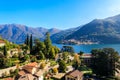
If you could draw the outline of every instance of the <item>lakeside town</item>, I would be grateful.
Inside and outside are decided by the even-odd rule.
[[[79,53],[75,53],[73,48],[70,46],[63,46],[62,49],[60,49],[55,46],[53,46],[50,37],[50,35],[47,31],[46,36],[46,37],[44,41],[40,41],[39,39],[33,39],[32,35],[27,34],[24,44],[22,44],[18,45],[3,39],[4,38],[0,38],[0,80],[120,80],[120,57],[118,52],[111,48],[95,49],[91,50],[91,53],[85,53],[81,51]]]

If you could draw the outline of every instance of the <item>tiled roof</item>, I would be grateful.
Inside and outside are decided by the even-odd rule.
[[[18,73],[21,77],[22,76],[26,74],[26,72],[22,70],[23,71],[19,71]]]
[[[15,80],[12,78],[6,78],[3,80]]]
[[[30,63],[24,66],[23,69],[31,73],[32,73],[32,69],[37,67],[37,63],[35,62],[31,63]]]
[[[0,43],[5,43],[4,40],[0,40]]]
[[[73,77],[82,76],[83,76],[83,73],[77,70],[74,70],[66,74],[71,76]]]
[[[35,62],[31,63],[30,63],[25,66],[36,67],[37,65],[37,63]]]

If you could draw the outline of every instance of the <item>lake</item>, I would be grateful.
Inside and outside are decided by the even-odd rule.
[[[120,53],[120,44],[86,44],[88,45],[84,44],[86,45],[83,44],[79,45],[68,45],[73,47],[75,52],[77,53],[81,51],[85,52],[86,53],[90,53],[92,49],[97,48],[113,48],[118,52]],[[62,44],[52,44],[54,45],[61,49],[63,45],[64,46],[63,44]]]

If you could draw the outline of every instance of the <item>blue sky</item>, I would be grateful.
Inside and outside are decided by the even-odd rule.
[[[120,0],[1,0],[0,3],[0,24],[13,24],[11,23],[21,24],[33,27],[37,27],[52,28],[65,29],[69,28],[78,27],[79,26],[87,23],[94,19],[100,19],[115,15],[120,14]]]

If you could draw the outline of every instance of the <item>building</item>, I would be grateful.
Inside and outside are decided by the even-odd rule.
[[[82,61],[83,64],[87,66],[90,66],[92,62],[92,56],[89,52],[88,54],[84,54],[81,56],[80,57]]]
[[[65,75],[65,73],[58,73],[54,75],[51,77],[55,80],[63,80]]]
[[[30,63],[24,66],[22,69],[29,73],[34,74],[36,73],[38,68],[38,64],[35,62],[31,63]]]
[[[5,45],[5,41],[4,40],[0,40],[0,47],[6,46]]]
[[[78,70],[74,70],[70,72],[65,75],[65,80],[83,80],[83,73]]]
[[[19,74],[18,72],[19,76],[18,80],[37,80],[37,77],[36,77],[29,73],[26,73],[26,72],[22,70],[21,72],[20,70]]]
[[[18,76],[19,74],[18,78],[19,76],[18,80],[44,80],[43,73],[44,75],[44,70],[40,70],[38,64],[39,63],[34,62],[32,63],[30,63],[24,66],[23,66],[21,71],[19,71]]]
[[[43,74],[44,74],[42,70],[40,70],[35,74],[34,74],[37,78],[39,80],[44,80]]]

